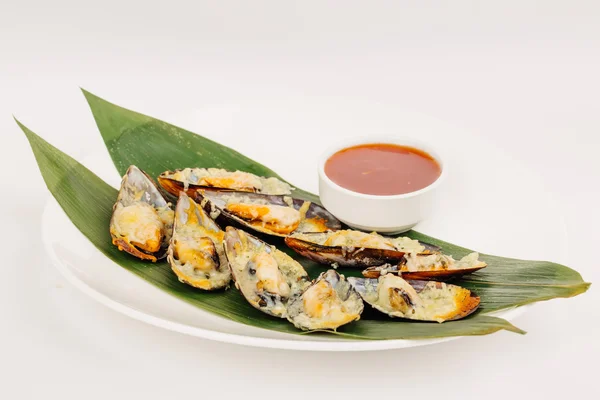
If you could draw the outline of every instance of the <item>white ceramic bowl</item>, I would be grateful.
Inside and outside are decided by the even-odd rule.
[[[382,233],[398,233],[408,231],[429,214],[433,204],[433,196],[447,173],[446,168],[440,156],[431,146],[414,139],[391,137],[367,137],[369,138],[352,139],[346,140],[328,149],[321,157],[318,164],[319,184],[319,195],[324,207],[346,224],[354,228],[366,231],[376,231]],[[431,155],[439,164],[441,168],[441,174],[438,179],[428,186],[417,191],[398,195],[374,195],[358,193],[344,188],[333,182],[325,173],[325,163],[332,155],[340,150],[357,145],[376,143],[393,144],[413,147],[424,151]]]

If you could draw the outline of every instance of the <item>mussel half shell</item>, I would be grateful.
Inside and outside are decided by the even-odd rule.
[[[165,257],[172,230],[174,215],[169,203],[162,196],[153,180],[143,171],[132,165],[128,169],[122,180],[117,200],[113,208],[113,212],[110,223],[110,232],[113,244],[121,250],[125,251],[143,260],[149,260],[154,262]]]
[[[405,280],[398,276],[392,274],[388,274],[375,279],[349,277],[348,281],[364,300],[374,308],[390,316],[414,320],[442,322],[461,319],[474,312],[479,306],[480,298],[468,289],[442,282],[417,280]]]
[[[397,275],[401,274],[404,279],[444,280],[454,278],[477,271],[487,266],[487,264],[479,259],[479,254],[474,252],[465,256],[459,260],[455,260],[450,256],[442,254],[406,254],[403,260],[398,264],[386,264],[379,266],[370,267],[361,272],[365,278],[376,278],[389,273]]]
[[[274,177],[267,178],[258,176],[247,172],[237,171],[233,172],[222,169],[214,168],[187,168],[171,171],[165,171],[158,178],[159,184],[167,191],[174,196],[178,196],[180,192],[184,191],[191,197],[197,189],[203,189],[212,188],[224,191],[230,190],[237,191],[262,193],[263,194],[286,195],[291,193],[292,187],[288,184]]]
[[[168,250],[167,259],[178,279],[182,282],[204,290],[214,290],[228,286],[231,279],[231,274],[228,262],[223,247],[224,231],[207,215],[203,209],[184,193],[181,193],[175,211],[175,219],[172,236]]]
[[[341,326],[359,319],[364,307],[361,297],[352,287],[343,275],[338,274],[335,270],[329,270],[320,274],[305,291],[295,297],[289,302],[287,319],[300,329],[309,331],[316,330],[335,330]]]
[[[440,248],[406,238],[389,238],[374,233],[370,234],[352,230],[341,230],[336,232],[312,233],[294,233],[285,238],[285,243],[291,248],[300,254],[322,264],[331,264],[336,263],[341,266],[354,266],[363,267],[378,266],[386,263],[395,264],[402,262],[406,253],[411,252],[418,252],[422,254],[432,254],[438,252]]]
[[[252,306],[268,314],[285,319],[287,312],[287,305],[290,298],[303,291],[309,284],[309,277],[302,265],[287,255],[274,247],[243,231],[232,227],[227,227],[224,238],[225,251],[236,287]]]
[[[245,227],[258,232],[270,235],[285,237],[292,232],[324,232],[330,230],[337,230],[341,228],[341,222],[325,209],[317,204],[283,195],[268,195],[235,191],[205,190],[197,190],[195,194],[195,200],[202,205],[209,214],[215,218],[220,215],[227,220],[236,222]]]

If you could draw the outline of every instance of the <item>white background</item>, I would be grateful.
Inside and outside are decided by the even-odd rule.
[[[597,382],[599,296],[595,287],[580,297],[540,304],[513,322],[530,333],[524,336],[501,332],[488,337],[468,338],[429,347],[386,352],[326,354],[256,349],[205,341],[151,327],[119,315],[79,293],[60,276],[44,255],[39,232],[41,213],[48,196],[25,138],[11,119],[11,113],[56,146],[79,159],[104,147],[78,85],[114,102],[181,125],[229,145],[269,165],[301,187],[316,189],[315,160],[322,147],[341,137],[376,133],[421,135],[440,144],[456,166],[447,187],[452,199],[419,229],[483,251],[524,258],[550,259],[575,267],[589,281],[598,282],[599,205],[600,65],[600,5],[597,1],[409,2],[254,1],[250,2],[129,2],[108,0],[90,3],[60,1],[3,1],[0,7],[0,129],[4,145],[2,157],[3,267],[0,283],[0,398],[201,398],[212,392],[254,398],[368,398],[381,391],[395,397],[557,398],[600,395]]]

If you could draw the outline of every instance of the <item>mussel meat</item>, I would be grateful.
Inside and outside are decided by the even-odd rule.
[[[180,281],[194,287],[206,290],[212,290],[226,287],[232,278],[228,262],[223,247],[224,232],[220,228],[205,212],[202,208],[184,193],[181,193],[175,211],[175,219],[172,236],[168,250],[167,259],[172,269]]]
[[[359,319],[364,307],[362,299],[351,286],[344,276],[339,274],[334,270],[329,270],[320,274],[305,291],[295,296],[289,303],[287,317],[297,328],[308,331],[317,330],[334,330],[343,325]]]
[[[132,165],[128,169],[122,180],[120,189],[110,222],[110,232],[113,244],[117,246],[120,250],[125,251],[143,260],[149,260],[154,262],[166,256],[166,252],[170,239],[174,217],[174,213],[150,177],[137,167]]]
[[[341,223],[329,212],[317,204],[283,195],[268,195],[235,191],[203,190],[197,190],[195,194],[196,201],[203,205],[211,216],[222,215],[225,219],[239,223],[243,226],[265,234],[284,237],[293,232],[321,232],[340,229]]]
[[[237,171],[233,172],[222,169],[214,168],[186,168],[173,171],[165,171],[158,178],[160,185],[166,190],[174,196],[178,196],[181,191],[185,191],[190,197],[197,189],[216,188],[222,190],[229,190],[267,194],[280,195],[286,195],[291,193],[292,187],[288,184],[274,177],[267,178],[258,176],[247,172]]]
[[[268,314],[282,318],[287,317],[287,305],[290,298],[303,291],[309,284],[309,278],[303,267],[296,261],[276,248],[241,230],[227,226],[224,238],[225,251],[231,270],[236,287],[252,306]]]
[[[475,311],[479,305],[481,299],[468,289],[442,282],[417,280],[405,280],[401,277],[391,274],[387,274],[375,279],[349,277],[348,281],[364,300],[374,308],[392,317],[404,318],[413,320],[442,322],[461,319]]]

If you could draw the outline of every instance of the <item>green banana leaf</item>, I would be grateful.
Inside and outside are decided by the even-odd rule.
[[[213,292],[207,292],[195,289],[178,281],[166,262],[144,262],[118,250],[111,242],[108,226],[117,191],[75,160],[55,148],[17,121],[29,140],[43,177],[48,188],[67,215],[79,230],[104,254],[117,264],[163,290],[200,308],[234,321],[258,327],[287,333],[302,334],[287,321],[268,316],[250,306],[236,289]],[[362,320],[345,329],[341,329],[337,334],[350,338],[362,339],[421,338],[487,334],[503,329],[523,333],[503,319],[482,315],[446,324],[408,323],[396,323],[388,321]]]
[[[235,289],[212,293],[200,291],[180,283],[165,262],[151,263],[143,262],[119,251],[111,244],[108,225],[117,192],[86,168],[46,142],[17,121],[28,138],[47,186],[73,223],[97,248],[116,263],[156,286],[200,308],[229,319],[250,325],[290,333],[301,333],[286,321],[267,316],[248,305]],[[501,329],[524,333],[508,322],[485,314],[491,311],[559,297],[570,297],[585,292],[589,286],[575,270],[552,262],[519,260],[486,255],[481,256],[490,265],[484,270],[456,282],[473,290],[481,296],[481,306],[477,313],[463,320],[441,324],[412,322],[393,320],[376,313],[366,313],[360,321],[340,328],[336,334],[350,338],[371,339],[407,339],[489,334]],[[121,175],[133,163],[155,177],[165,170],[189,166],[204,167],[219,167],[231,170],[239,169],[264,176],[278,176],[273,171],[229,148],[180,128],[141,114],[116,106],[88,92],[84,92],[113,161]],[[459,257],[471,251],[411,230],[407,236],[444,247],[445,252]],[[292,252],[278,239],[267,238],[270,242],[285,251],[304,265],[310,275],[314,277],[325,268]],[[299,189],[294,196],[318,202],[317,196]],[[357,269],[340,269],[346,275],[360,275]]]

